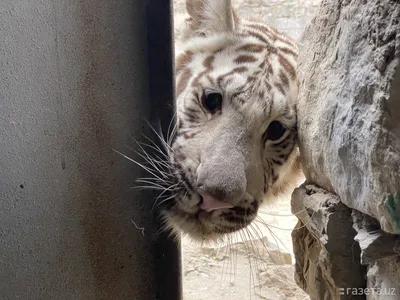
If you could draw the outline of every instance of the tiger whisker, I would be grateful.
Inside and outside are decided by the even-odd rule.
[[[167,160],[168,158],[168,153],[164,150],[163,150],[152,140],[147,136],[144,134],[141,135],[147,140],[151,142],[149,145],[149,143],[141,142],[137,142],[139,146],[143,149],[143,147],[146,147],[151,149],[165,157]]]
[[[162,179],[152,171],[155,171],[147,167],[133,159],[122,153],[114,149],[112,150],[114,151],[122,156],[128,160],[134,163],[152,175],[161,180],[163,180]]]
[[[159,190],[163,191],[164,189],[165,188],[160,188],[152,186],[134,186],[130,188],[137,190]]]
[[[169,190],[170,190],[171,186],[169,188],[168,185],[161,185],[165,182],[159,183],[158,183],[151,181],[141,179],[137,179],[136,182],[139,183],[143,183],[151,185],[155,187],[163,188]]]
[[[148,124],[148,125],[156,135],[159,139],[167,152],[169,151],[173,151],[173,150],[170,145],[169,145],[165,142],[165,138],[159,134],[155,128],[146,120]],[[150,138],[146,138],[150,141],[154,144],[155,144]]]
[[[157,178],[147,177],[143,177],[138,179],[137,178],[136,182],[140,180],[144,180],[151,181],[157,183],[169,185],[175,184],[177,182],[173,181],[173,178],[170,179],[172,180],[167,179],[163,179],[161,180]]]
[[[158,203],[157,202],[156,200],[153,205],[152,210],[157,207],[170,200],[171,200],[177,196],[178,195],[174,194],[170,196],[165,199],[161,199],[163,200]]]
[[[144,153],[144,155],[140,153],[135,151],[135,152],[147,162],[154,168],[154,171],[160,172],[158,173],[164,177],[170,176],[170,174],[165,172],[166,171],[161,170],[158,166],[156,166],[154,159],[151,157],[146,153]]]

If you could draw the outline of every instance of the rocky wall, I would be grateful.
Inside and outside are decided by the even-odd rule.
[[[292,235],[296,260],[296,282],[314,299],[400,299],[400,260],[399,256],[400,208],[400,69],[400,2],[391,0],[323,0],[316,16],[307,27],[300,40],[299,73],[300,89],[298,111],[299,148],[301,152],[306,183],[292,194],[292,211],[299,217],[299,222]]]

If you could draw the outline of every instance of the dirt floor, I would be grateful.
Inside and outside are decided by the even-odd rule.
[[[309,299],[303,291],[296,286],[293,278],[294,272],[291,237],[291,231],[298,219],[291,215],[288,199],[282,199],[272,207],[262,209],[259,220],[254,223],[247,233],[236,234],[229,243],[220,245],[204,246],[193,244],[188,240],[183,239],[183,283],[185,300],[229,300],[265,299],[272,300],[292,300]]]
[[[202,245],[194,244],[189,240],[183,239],[183,284],[185,300],[256,300],[262,299],[275,300],[304,300],[310,298],[294,283],[294,260],[292,250],[291,231],[298,219],[290,214],[290,201],[288,196],[261,210],[259,218],[248,231],[239,233],[231,238],[229,242],[211,245]],[[244,17],[248,15],[257,18],[298,39],[301,35],[305,27],[317,10],[320,0],[234,0],[233,3],[240,16]],[[175,26],[178,27],[185,17],[185,0],[174,0]]]

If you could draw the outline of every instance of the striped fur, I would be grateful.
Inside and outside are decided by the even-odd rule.
[[[208,239],[241,229],[249,224],[254,218],[260,205],[292,189],[301,171],[296,143],[296,117],[295,108],[297,92],[297,81],[296,68],[297,48],[295,42],[283,34],[264,24],[242,20],[236,15],[229,0],[187,0],[187,9],[190,14],[176,54],[176,92],[177,132],[174,138],[170,155],[173,176],[183,185],[170,205],[166,205],[163,212],[169,227],[176,231],[182,231],[197,239]],[[235,207],[228,209],[220,209],[207,213],[198,208],[201,201],[198,191],[201,182],[206,181],[208,185],[222,193]],[[214,113],[208,111],[203,102],[205,95],[211,91],[223,95],[222,109]],[[267,129],[271,121],[278,121],[287,129],[282,138],[276,141],[268,140]]]

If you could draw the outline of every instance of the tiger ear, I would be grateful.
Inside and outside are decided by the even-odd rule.
[[[230,0],[186,0],[186,9],[190,16],[190,23],[191,35],[194,36],[209,35],[221,33],[232,33],[237,25],[237,18],[235,14]]]

